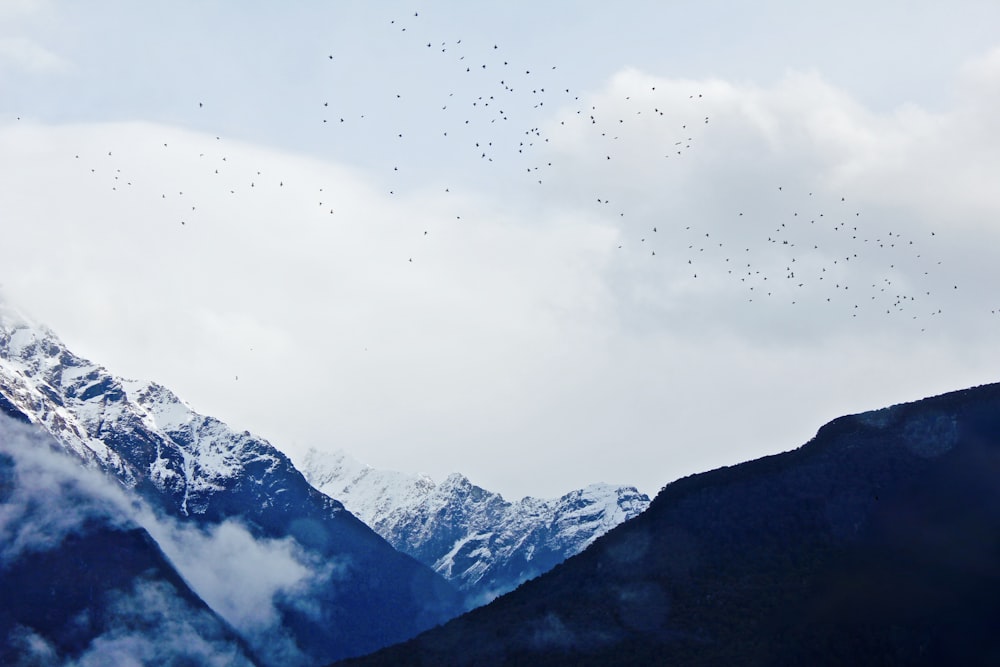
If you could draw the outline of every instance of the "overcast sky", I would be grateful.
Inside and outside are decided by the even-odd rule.
[[[127,377],[157,380],[204,413],[265,437],[295,458],[309,447],[343,449],[369,464],[441,478],[453,470],[509,497],[557,495],[592,482],[629,483],[650,494],[677,477],[797,447],[831,418],[1000,379],[1000,271],[995,253],[1000,244],[1000,7],[996,2],[309,2],[0,0],[0,292],[35,319],[49,325],[75,352]]]

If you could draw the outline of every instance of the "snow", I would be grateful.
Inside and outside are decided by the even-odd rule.
[[[455,560],[457,556],[469,543],[487,541],[494,535],[491,531],[487,533],[479,533],[465,536],[455,542],[446,554],[433,564],[432,568],[447,578],[451,578],[455,575],[454,570]],[[492,555],[488,547],[481,547],[472,551],[470,555],[486,556],[487,558]],[[477,568],[477,573],[481,576],[484,565]]]
[[[72,354],[52,332],[27,320],[0,301],[0,387],[16,406],[34,422],[42,426],[85,462],[112,470],[133,483],[146,476],[158,487],[184,489],[183,507],[186,511],[191,495],[222,490],[224,481],[241,474],[246,464],[264,460],[271,471],[279,462],[278,456],[262,452],[270,446],[248,434],[237,435],[217,420],[198,414],[166,388],[152,382],[116,378],[99,366]],[[147,470],[132,470],[122,457],[107,446],[100,436],[110,429],[133,430],[140,423],[155,442],[156,452]]]
[[[8,346],[11,356],[18,358],[22,356],[26,348],[36,343],[36,338],[33,332],[27,329],[20,328],[14,330],[11,334]]]
[[[15,405],[31,419],[59,436],[75,454],[91,464],[98,463],[107,467],[120,468],[123,464],[119,457],[94,435],[94,426],[100,423],[102,415],[101,406],[62,397],[59,391],[43,378],[50,377],[58,385],[62,385],[60,358],[64,349],[49,331],[41,327],[33,328],[25,319],[10,316],[6,306],[1,306],[0,314],[0,385]],[[78,380],[98,367],[83,363],[72,368],[69,380]]]
[[[351,457],[341,450],[326,454],[311,448],[296,464],[313,486],[327,495],[344,502],[344,498],[350,498],[350,504],[344,503],[348,510],[364,522],[371,526],[401,507],[411,507],[417,505],[434,491],[436,485],[430,477],[421,474],[411,475],[394,471],[377,470]]]
[[[126,380],[122,383],[128,398],[141,408],[145,423],[151,430],[177,431],[190,423],[195,417],[195,412],[169,391],[154,383],[145,381]]]
[[[496,590],[495,574],[518,559],[527,564],[544,552],[565,558],[578,553],[611,528],[645,510],[650,500],[632,487],[596,483],[554,499],[525,498],[512,504],[493,492],[477,487],[461,474],[453,473],[438,485],[427,476],[377,470],[340,451],[325,453],[312,449],[299,462],[299,468],[314,487],[336,499],[396,547],[430,566],[470,592],[482,584]],[[517,584],[520,580],[498,586],[502,590]],[[539,573],[525,570],[524,578]]]
[[[150,466],[149,473],[151,479],[157,487],[162,488],[169,486],[179,477],[178,473],[169,467],[169,460],[163,457],[161,448],[157,446],[157,457]]]

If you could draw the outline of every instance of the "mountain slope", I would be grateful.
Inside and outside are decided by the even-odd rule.
[[[344,664],[357,665],[605,665],[996,664],[1000,658],[1000,529],[1000,385],[993,384],[832,421],[800,449],[681,479],[666,486],[642,515],[609,532],[586,551],[508,595],[406,643]]]
[[[428,565],[467,593],[473,606],[487,601],[544,572],[583,549],[608,530],[644,511],[650,499],[633,488],[597,484],[548,500],[527,497],[515,503],[475,485],[458,473],[439,484],[425,476],[378,470],[355,461],[342,452],[322,453],[312,450],[304,458],[300,466],[305,476],[316,488],[344,503],[346,507],[401,551]]]
[[[32,324],[8,308],[0,307],[0,407],[7,413],[40,426],[89,467],[102,469],[167,514],[210,528],[236,519],[261,540],[291,540],[303,552],[300,560],[314,572],[315,584],[294,599],[278,600],[283,630],[291,634],[305,661],[316,662],[362,653],[407,638],[454,615],[462,608],[459,593],[429,569],[397,551],[334,500],[311,487],[286,456],[265,441],[248,433],[234,433],[218,420],[199,415],[160,385],[121,380],[69,351],[49,330]]]
[[[122,513],[121,501],[129,502],[118,489],[101,489],[110,483],[54,451],[55,443],[36,430],[0,415],[0,601],[0,664],[218,664],[250,666],[256,664],[242,639],[191,590],[148,532]]]

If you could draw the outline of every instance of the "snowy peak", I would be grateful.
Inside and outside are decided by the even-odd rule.
[[[232,522],[246,527],[253,539],[294,544],[304,568],[326,584],[296,591],[296,601],[282,608],[282,627],[308,657],[309,664],[321,664],[403,640],[460,612],[462,596],[430,569],[399,553],[336,501],[313,488],[285,455],[265,441],[246,432],[236,433],[219,420],[200,414],[159,384],[118,379],[102,367],[72,354],[50,330],[34,325],[8,308],[0,308],[0,411],[41,428],[88,467],[102,471],[165,514],[207,530]]]
[[[4,411],[17,418],[42,426],[74,453],[90,465],[113,471],[130,484],[136,482],[133,472],[125,461],[99,438],[106,420],[121,417],[125,396],[121,383],[101,368],[69,352],[51,331],[28,321],[7,306],[0,304],[0,392],[4,397]]]
[[[633,487],[596,484],[568,493],[557,499],[524,498],[516,502],[507,501],[499,494],[481,488],[462,475],[454,472],[438,485],[427,476],[379,470],[359,462],[343,452],[322,453],[312,449],[302,460],[300,468],[313,486],[335,498],[398,549],[428,565],[467,592],[473,604],[485,603],[583,550],[605,532],[644,511],[650,499]]]
[[[145,479],[175,499],[182,514],[205,513],[209,496],[224,489],[227,481],[245,474],[250,466],[271,471],[285,458],[268,444],[247,434],[234,434],[220,421],[198,414],[167,389],[154,383],[118,379],[99,366],[72,354],[50,330],[4,312],[0,325],[0,390],[18,412],[44,428],[87,463],[113,473],[131,487]]]
[[[435,487],[434,483],[429,477],[422,475],[410,475],[389,471],[379,471],[350,457],[341,451],[323,455],[314,449],[306,454],[299,467],[313,486],[333,498],[351,497],[358,510],[351,512],[371,527],[374,518],[387,515],[396,507],[409,505],[423,497]]]
[[[639,492],[635,487],[604,484],[595,484],[569,493],[550,503],[553,507],[553,525],[556,531],[566,534],[582,531],[583,546],[581,550],[612,528],[644,511],[651,501],[646,495]]]

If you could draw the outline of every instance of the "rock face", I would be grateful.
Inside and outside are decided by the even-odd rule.
[[[42,428],[87,466],[103,471],[168,515],[208,527],[236,520],[261,539],[290,540],[307,555],[302,559],[328,564],[327,585],[302,593],[310,600],[297,600],[280,609],[285,627],[306,659],[314,663],[360,654],[407,638],[458,613],[463,608],[460,593],[431,570],[397,551],[336,501],[312,488],[287,457],[267,442],[246,432],[236,434],[220,421],[196,413],[165,388],[154,383],[129,381],[114,377],[101,367],[74,355],[49,330],[32,324],[8,308],[0,305],[0,412]]]
[[[311,450],[299,466],[309,481],[317,488],[344,503],[346,507],[397,548],[429,566],[468,594],[470,606],[478,606],[545,572],[584,549],[609,529],[641,513],[649,505],[649,498],[632,487],[595,484],[554,499],[525,498],[515,503],[477,486],[460,474],[452,474],[439,485],[428,477],[377,470],[360,463],[341,452],[325,454]]]
[[[996,664],[1000,655],[1000,507],[1000,385],[993,384],[839,419],[822,427],[814,439],[796,450],[680,479],[663,488],[645,513],[607,533],[582,553],[508,595],[406,643],[345,664],[360,665],[452,665],[607,665]]]

